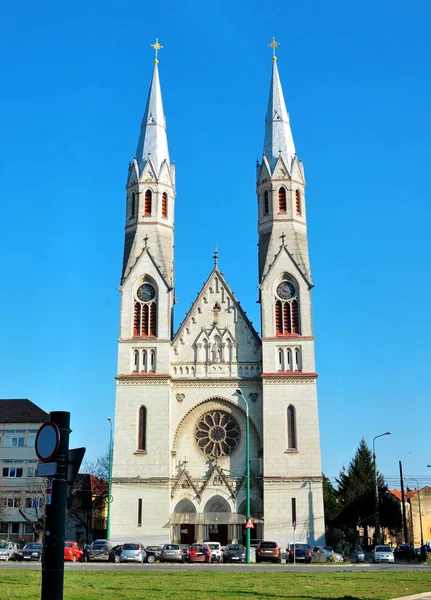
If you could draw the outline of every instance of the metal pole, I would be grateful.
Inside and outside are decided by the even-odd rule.
[[[404,543],[407,544],[409,543],[408,536],[407,524],[406,515],[405,499],[404,488],[403,478],[402,463],[403,462],[399,461],[400,477],[401,494],[402,500],[402,514],[403,518],[404,538]]]
[[[373,459],[374,471],[375,493],[375,535],[376,545],[380,544],[380,522],[379,505],[379,501],[378,482],[376,461],[375,444],[375,440],[379,438],[387,435],[391,435],[392,431],[388,431],[373,438]]]
[[[68,455],[70,428],[70,413],[61,411],[50,412],[50,420],[56,424],[60,432],[60,444],[54,459],[57,463],[57,474],[53,477],[52,488],[52,502],[46,505],[45,525],[43,543],[41,600],[63,600],[64,572],[64,556],[67,486]]]
[[[238,395],[242,397],[245,403],[246,407],[246,516],[248,521],[251,515],[250,513],[251,509],[250,502],[250,442],[249,419],[249,405],[241,389],[238,388],[236,391]],[[246,563],[250,565],[250,528],[246,528]]]
[[[108,419],[110,426],[110,431],[109,454],[109,469],[108,492],[108,499],[107,522],[107,539],[110,540],[111,512],[111,505],[112,483],[112,440],[113,431],[112,428],[112,421],[111,417],[106,418]]]

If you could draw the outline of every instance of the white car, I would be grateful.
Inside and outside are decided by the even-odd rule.
[[[210,548],[212,552],[212,562],[216,562],[221,563],[223,562],[223,553],[220,542],[204,542],[207,543]]]
[[[373,562],[378,563],[383,562],[394,563],[394,555],[393,551],[391,547],[387,545],[379,545],[375,547],[373,555]]]
[[[18,549],[15,543],[9,541],[5,541],[1,540],[0,543],[0,560],[8,561],[9,560],[16,560]]]

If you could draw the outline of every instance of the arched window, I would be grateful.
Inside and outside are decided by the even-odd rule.
[[[278,351],[278,370],[280,371],[284,371],[284,352],[282,348],[279,348]]]
[[[299,312],[296,286],[290,281],[284,280],[277,286],[276,295],[277,297],[275,303],[275,329],[276,335],[281,336],[296,335],[300,334],[299,323]]]
[[[287,351],[287,360],[286,371],[292,371],[292,352],[291,348],[288,348]]]
[[[140,351],[136,350],[134,352],[134,370],[135,372],[139,372],[139,352]]]
[[[134,337],[157,337],[157,297],[155,287],[147,281],[144,281],[137,290],[134,307],[133,333]]]
[[[149,216],[151,216],[152,212],[152,194],[151,190],[147,190],[145,193],[144,210],[144,215]]]
[[[138,451],[146,451],[146,430],[147,414],[147,410],[145,406],[141,406],[139,410],[138,436]]]
[[[163,192],[162,197],[162,217],[168,218],[168,197],[166,192]]]
[[[297,215],[301,215],[302,214],[301,205],[301,194],[299,190],[297,189],[295,193],[295,197],[296,213]]]
[[[264,202],[263,213],[264,215],[268,215],[269,213],[269,195],[267,190],[265,190],[264,195]]]
[[[284,187],[279,188],[279,212],[284,213],[286,212],[286,191]]]
[[[133,217],[135,216],[136,208],[136,193],[134,192],[133,191],[132,196],[131,203],[130,216]]]
[[[293,405],[289,405],[287,412],[287,422],[288,444],[288,449],[297,449],[296,428],[296,420],[295,409]]]

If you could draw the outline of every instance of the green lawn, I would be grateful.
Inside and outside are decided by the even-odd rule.
[[[65,573],[64,600],[215,600],[241,599],[248,600],[298,599],[309,600],[341,599],[352,600],[388,599],[431,590],[431,571],[426,568],[422,571],[387,572],[343,571],[325,573],[273,572],[198,572],[170,572],[166,571],[128,572],[88,572],[70,571]],[[40,600],[41,575],[40,571],[2,570],[0,574],[0,600]]]

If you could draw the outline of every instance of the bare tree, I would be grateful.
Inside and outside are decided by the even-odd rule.
[[[71,504],[67,512],[69,518],[85,529],[86,540],[89,540],[91,534],[98,532],[102,532],[105,528],[106,511],[108,490],[108,485],[106,481],[93,475],[86,473],[79,473],[76,478],[72,493]]]
[[[105,453],[101,456],[94,460],[84,460],[81,467],[80,472],[83,473],[87,473],[106,481],[110,480],[109,479],[109,466],[110,458],[109,447]]]
[[[30,527],[36,541],[40,541],[43,535],[45,516],[45,496],[46,480],[36,476],[28,480],[28,486],[20,492],[19,513]]]

